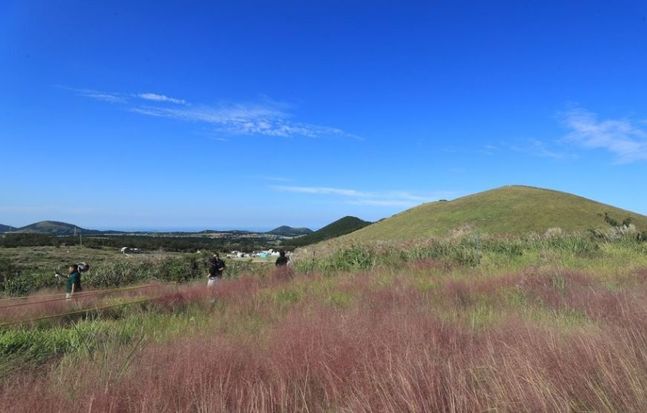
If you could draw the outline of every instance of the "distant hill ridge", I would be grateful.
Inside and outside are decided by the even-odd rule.
[[[98,234],[102,232],[100,231],[84,229],[72,224],[56,221],[42,221],[15,229],[11,232],[22,233],[41,233],[55,235],[72,235],[76,233],[87,234]]]
[[[365,221],[353,216],[346,216],[308,235],[290,240],[285,241],[284,244],[292,246],[303,246],[327,240],[351,233],[367,226],[371,225],[371,222]]]
[[[107,230],[103,231],[86,229],[73,224],[57,221],[47,220],[31,224],[20,228],[4,225],[0,225],[0,233],[21,233],[46,234],[60,236],[64,236],[82,233],[90,235],[109,234],[124,234],[129,232]],[[295,237],[309,234],[313,232],[310,228],[295,228],[287,226],[282,226],[266,233],[287,237]],[[234,234],[250,234],[254,232],[243,230],[229,230],[225,231],[209,230],[205,230],[194,233],[199,234],[221,233]],[[181,234],[186,232],[178,231],[164,232],[169,234],[176,233]],[[135,233],[140,232],[150,232],[148,231],[135,231]]]
[[[0,233],[3,233],[16,230],[16,228],[11,226],[7,225],[0,224]]]
[[[422,204],[345,236],[341,239],[353,241],[401,240],[450,235],[456,231],[467,230],[477,231],[482,234],[499,235],[519,235],[533,232],[542,234],[550,228],[560,228],[565,232],[584,231],[591,229],[605,229],[610,227],[604,217],[605,212],[619,223],[628,218],[641,231],[647,230],[647,216],[628,211],[571,194],[547,189],[516,185],[503,187],[466,196],[450,201],[440,201]]]
[[[293,237],[305,235],[313,233],[312,229],[306,228],[296,228],[284,225],[267,232],[269,234],[281,236],[295,236]]]

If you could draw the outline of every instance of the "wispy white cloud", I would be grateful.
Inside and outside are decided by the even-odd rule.
[[[146,92],[148,93],[141,93],[136,96],[140,98],[151,101],[160,102],[165,102],[177,104],[181,104],[183,105],[187,103],[185,100],[181,99],[174,98],[161,94]]]
[[[566,141],[587,149],[600,149],[605,150],[613,154],[619,163],[628,163],[647,160],[647,130],[638,126],[626,119],[615,119],[599,120],[597,115],[584,109],[575,109],[565,113],[562,118],[563,124],[569,131],[565,138]]]
[[[276,185],[270,187],[276,191],[297,193],[341,198],[346,204],[385,207],[411,207],[419,204],[453,196],[457,193],[450,191],[440,191],[432,193],[422,194],[416,194],[406,191],[363,191],[345,188],[301,186],[294,186]]]
[[[283,192],[289,192],[310,194],[325,195],[335,195],[351,197],[364,197],[370,195],[367,193],[351,189],[336,188],[328,187],[318,187],[296,186],[282,186],[278,185],[276,186],[272,186],[273,189]]]
[[[382,207],[395,207],[410,208],[420,203],[405,200],[393,199],[353,199],[355,200],[350,200],[346,203],[353,205],[371,206]]]
[[[508,149],[513,151],[531,155],[536,157],[547,158],[558,160],[571,159],[575,157],[573,153],[565,150],[562,145],[552,142],[546,142],[536,139],[528,139],[528,140],[518,143],[508,145]]]
[[[260,178],[266,181],[277,182],[291,182],[292,180],[293,179],[284,177],[276,176],[267,176],[263,175],[265,176],[260,176]]]
[[[574,153],[566,147],[563,142],[546,141],[531,138],[529,139],[520,139],[513,141],[500,141],[495,144],[486,144],[479,148],[479,153],[490,156],[495,156],[511,152],[515,152],[542,158],[548,158],[558,160],[572,159],[576,157]]]
[[[555,159],[559,160],[564,159],[571,156],[568,153],[560,151],[554,148],[549,147],[545,142],[535,139],[530,139],[528,142],[528,146],[524,148],[528,152],[536,156]]]
[[[267,104],[234,104],[214,106],[202,106],[182,108],[176,108],[149,106],[132,107],[132,111],[140,114],[157,117],[161,117],[193,122],[205,123],[216,127],[223,132],[236,135],[261,135],[279,137],[289,137],[298,136],[314,138],[328,136],[358,138],[337,128],[298,122],[291,120],[292,115],[281,108],[269,103]]]
[[[109,103],[127,103],[127,96],[118,93],[101,91],[90,89],[81,89],[65,88],[72,91],[81,96]]]
[[[159,103],[187,104],[186,100],[170,97],[166,95],[152,92],[140,93],[131,93],[109,92],[91,89],[72,88],[64,86],[59,86],[65,89],[72,91],[81,96],[109,103],[127,103],[136,98]]]
[[[311,138],[328,137],[340,137],[361,140],[361,138],[338,128],[314,124],[293,120],[294,115],[290,111],[289,105],[266,98],[257,103],[226,103],[210,106],[191,103],[185,100],[167,96],[163,94],[150,92],[134,94],[130,93],[117,93],[86,89],[76,89],[64,87],[81,96],[105,102],[123,104],[132,112],[147,116],[174,119],[182,121],[201,123],[214,128],[219,132],[234,135],[259,135],[277,137],[307,137]],[[142,104],[141,100],[145,100],[149,104]],[[167,104],[183,105],[180,107]]]

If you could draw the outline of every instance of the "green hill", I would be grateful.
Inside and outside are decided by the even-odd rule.
[[[9,231],[13,231],[17,228],[11,226],[0,224],[0,233],[11,232]]]
[[[439,201],[420,205],[341,238],[353,241],[402,240],[436,236],[446,236],[461,230],[472,230],[491,235],[518,235],[533,232],[542,234],[550,228],[558,227],[567,232],[610,228],[610,224],[605,221],[605,212],[612,219],[620,223],[627,218],[640,230],[647,230],[647,216],[620,209],[581,197],[563,192],[524,186],[507,186],[448,201]]]
[[[55,235],[72,235],[76,233],[89,234],[97,234],[101,232],[99,231],[84,229],[72,224],[55,221],[42,221],[16,229],[14,232],[23,233],[41,233]]]
[[[314,232],[311,229],[307,228],[296,228],[288,226],[281,226],[267,232],[269,234],[292,237],[300,236],[310,234]]]
[[[352,216],[346,216],[308,235],[283,242],[285,245],[294,246],[303,246],[319,242],[354,232],[371,224],[371,223]]]

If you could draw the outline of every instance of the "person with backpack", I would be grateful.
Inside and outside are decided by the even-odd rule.
[[[287,266],[289,263],[289,257],[286,256],[286,254],[285,250],[280,250],[279,252],[279,256],[276,260],[275,265],[278,268]]]
[[[81,262],[77,264],[71,264],[68,268],[68,276],[65,278],[66,282],[66,299],[69,300],[72,298],[74,293],[82,291],[81,282],[81,273],[89,271],[90,265],[84,262]],[[63,276],[57,272],[55,272],[55,277],[58,279],[62,278]]]
[[[291,267],[291,263],[290,259],[286,254],[285,250],[279,250],[279,257],[276,259],[275,264],[276,269],[274,275],[279,279],[288,279],[293,277],[294,273]]]
[[[74,293],[82,291],[81,282],[81,277],[78,264],[71,264],[68,269],[68,275],[66,281],[66,300],[71,300]],[[56,275],[60,277],[57,273]]]
[[[225,269],[225,263],[220,258],[218,253],[214,253],[209,260],[209,267],[208,280],[207,287],[214,287],[218,281],[222,278],[223,272]]]

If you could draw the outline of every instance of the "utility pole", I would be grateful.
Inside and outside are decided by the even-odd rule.
[[[79,228],[75,226],[75,236],[78,228],[80,243],[80,247],[82,247],[82,232]]]

